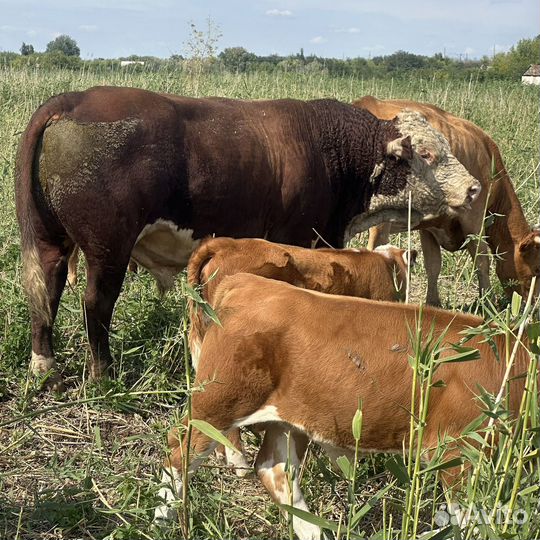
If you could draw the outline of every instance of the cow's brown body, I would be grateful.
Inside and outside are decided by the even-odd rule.
[[[108,333],[112,313],[130,257],[153,273],[163,290],[172,285],[174,276],[184,267],[199,238],[209,235],[266,237],[271,240],[309,246],[314,235],[313,228],[335,246],[342,246],[344,233],[355,217],[355,226],[371,226],[386,208],[406,216],[407,191],[421,183],[413,199],[413,217],[418,221],[425,212],[463,205],[476,197],[479,185],[449,153],[448,143],[418,115],[404,115],[402,119],[408,127],[421,125],[423,134],[430,130],[445,160],[444,177],[441,181],[413,150],[410,138],[400,136],[398,121],[380,121],[371,114],[331,100],[304,102],[290,100],[250,102],[215,98],[193,99],[127,88],[98,87],[82,92],[68,93],[50,99],[35,112],[21,140],[17,163],[16,202],[21,233],[24,279],[31,306],[33,342],[33,370],[39,374],[55,368],[51,330],[65,282],[69,252],[78,244],[86,256],[88,277],[85,298],[86,323],[92,355],[90,377],[100,377],[111,364]],[[57,374],[49,380],[55,388],[62,386]],[[362,212],[368,213],[370,221],[362,221]]]
[[[256,464],[258,475],[278,503],[291,504],[284,471],[288,460],[296,467],[301,462],[308,436],[335,456],[354,448],[355,442],[350,426],[360,403],[363,415],[361,448],[367,451],[402,452],[408,445],[413,373],[408,358],[413,355],[410,334],[418,326],[419,306],[327,295],[294,287],[280,282],[246,274],[238,274],[222,280],[215,294],[215,306],[222,326],[213,325],[207,330],[203,343],[195,384],[205,388],[193,396],[192,418],[206,420],[225,433],[234,427],[265,421],[267,430]],[[436,379],[445,382],[431,389],[428,419],[423,431],[423,444],[426,449],[436,448],[444,435],[459,439],[465,427],[480,415],[483,404],[474,398],[480,388],[497,395],[503,383],[506,364],[499,359],[481,333],[469,340],[466,345],[479,349],[481,357],[475,361],[442,364],[436,372]],[[426,307],[423,311],[421,328],[425,341],[432,331],[435,339],[442,335],[446,350],[440,354],[441,359],[455,353],[447,344],[461,342],[468,327],[478,327],[483,322],[480,318]],[[518,411],[525,380],[517,376],[527,371],[529,355],[521,344],[510,375],[508,409],[513,415]],[[195,453],[201,457],[211,446],[211,440],[195,430],[191,439]],[[317,538],[320,531],[297,519],[294,527],[299,538]],[[171,460],[173,467],[180,471],[181,451],[173,434],[170,439],[173,449]],[[293,505],[306,510],[296,476],[293,483]],[[494,336],[501,359],[505,356],[505,336]],[[454,480],[457,470],[445,471],[447,481]],[[450,445],[448,451],[450,455],[458,450]],[[290,430],[293,438],[288,443],[286,435]]]
[[[455,216],[440,216],[433,220],[426,220],[419,226],[428,281],[427,303],[440,304],[437,280],[441,267],[440,246],[452,252],[466,247],[475,261],[479,274],[480,294],[489,288],[489,270],[488,245],[494,255],[496,272],[508,296],[515,290],[526,296],[533,275],[540,276],[540,231],[530,228],[524,216],[523,211],[505,167],[498,146],[483,130],[471,122],[453,115],[433,105],[407,100],[380,100],[371,96],[366,96],[352,104],[356,107],[365,109],[382,119],[390,119],[404,109],[411,109],[419,112],[438,130],[447,138],[454,154],[473,176],[481,182],[483,189],[469,211],[463,211]],[[370,247],[386,243],[392,228],[388,225],[381,225],[370,230]],[[483,232],[483,215],[495,214],[492,224],[487,226]],[[485,239],[478,239],[478,235],[485,235]],[[466,245],[465,240],[472,235]]]

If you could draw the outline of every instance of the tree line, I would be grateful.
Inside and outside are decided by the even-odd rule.
[[[61,35],[48,43],[44,52],[36,52],[31,44],[23,43],[19,52],[0,52],[0,65],[18,67],[85,69],[105,71],[118,68],[121,60],[136,61],[123,69],[147,71],[178,70],[193,72],[216,72],[225,71],[239,73],[284,71],[288,72],[370,77],[392,77],[409,76],[413,73],[419,76],[442,78],[464,78],[473,75],[478,78],[505,78],[518,80],[530,65],[540,61],[540,35],[530,39],[522,39],[508,51],[479,59],[450,58],[440,53],[431,56],[419,55],[400,50],[389,55],[366,58],[361,57],[342,59],[320,57],[312,54],[306,56],[302,48],[299,53],[285,56],[276,55],[257,55],[240,46],[227,48],[218,53],[217,42],[221,35],[216,25],[201,33],[192,22],[190,38],[186,44],[187,53],[186,57],[176,54],[166,59],[149,56],[132,55],[124,58],[81,60],[79,47],[74,39],[67,35]]]

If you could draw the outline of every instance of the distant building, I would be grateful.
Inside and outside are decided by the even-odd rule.
[[[145,63],[144,61],[137,61],[127,60],[123,60],[120,62],[120,66],[123,67],[135,64],[142,65],[146,64]]]
[[[540,64],[532,64],[527,71],[523,74],[521,79],[523,84],[527,84],[540,85]]]

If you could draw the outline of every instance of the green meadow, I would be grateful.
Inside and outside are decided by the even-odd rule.
[[[369,93],[381,98],[404,98],[429,102],[478,124],[497,142],[529,223],[540,222],[539,152],[540,148],[539,89],[505,81],[459,81],[428,79],[365,79],[301,73],[199,74],[119,70],[107,72],[5,68],[0,75],[0,539],[34,540],[65,539],[172,539],[188,535],[193,538],[290,538],[289,522],[253,475],[240,479],[220,461],[211,457],[190,482],[188,512],[179,512],[187,519],[160,530],[152,525],[168,429],[181,413],[188,393],[183,352],[186,307],[180,277],[174,290],[161,299],[150,276],[143,271],[128,274],[113,319],[111,343],[115,361],[115,377],[98,384],[87,382],[85,363],[89,355],[82,316],[85,280],[83,259],[79,263],[79,284],[65,290],[55,328],[56,356],[69,390],[63,395],[44,394],[28,370],[31,345],[28,309],[21,286],[21,262],[14,199],[14,165],[17,143],[33,111],[51,95],[98,85],[131,86],[191,96],[221,96],[249,99],[299,98],[306,99],[330,97],[349,102]],[[422,534],[438,527],[435,518],[445,500],[437,478],[442,468],[402,476],[408,460],[378,454],[360,459],[353,470],[334,468],[320,450],[312,445],[300,472],[305,498],[312,512],[326,521],[329,537],[394,539]],[[496,412],[489,432],[481,428],[471,429],[469,450],[464,459],[472,465],[473,478],[460,496],[461,505],[486,511],[493,518],[489,523],[462,531],[448,526],[439,538],[540,538],[540,422],[538,390],[535,386],[518,422]],[[491,305],[478,305],[476,279],[468,253],[444,253],[440,287],[445,308],[486,313],[499,331],[514,332],[524,322],[516,301],[508,304],[492,271]],[[426,281],[421,258],[410,282],[414,301],[425,299]],[[474,440],[491,441],[495,449],[490,460],[474,446]],[[259,442],[257,434],[245,433],[248,453],[253,457]],[[392,243],[407,246],[407,234],[395,236]],[[412,244],[419,248],[418,236],[412,233]],[[488,395],[482,408],[490,408]],[[534,364],[529,377],[535,379]]]

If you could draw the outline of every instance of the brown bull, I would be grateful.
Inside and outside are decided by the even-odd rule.
[[[130,257],[155,275],[161,290],[172,286],[175,275],[184,268],[198,240],[208,235],[261,238],[309,247],[315,236],[314,229],[337,248],[353,233],[388,219],[406,221],[409,192],[412,196],[412,217],[415,225],[428,215],[450,212],[475,200],[481,186],[450,153],[447,141],[416,113],[403,113],[391,121],[380,121],[369,113],[332,100],[306,102],[291,100],[265,101],[241,101],[217,98],[193,99],[129,88],[97,87],[86,91],[63,94],[50,99],[35,112],[21,140],[16,167],[16,204],[21,236],[25,288],[30,302],[32,322],[32,368],[40,375],[52,369],[51,386],[62,387],[53,356],[52,329],[66,278],[68,256],[78,244],[87,261],[87,286],[85,294],[86,325],[91,349],[89,376],[94,379],[106,373],[112,361],[108,333],[113,311]],[[436,165],[428,163],[416,150],[416,145],[428,139],[440,158]]]

